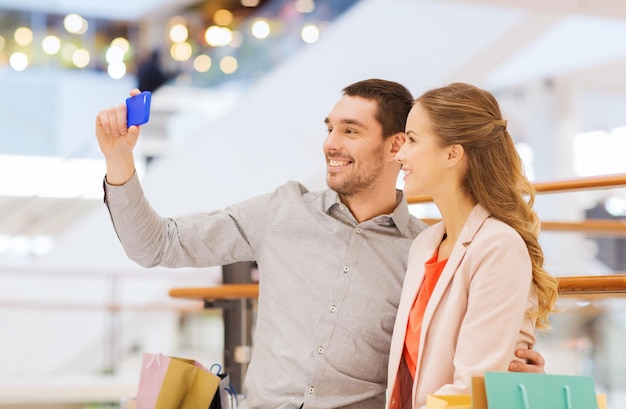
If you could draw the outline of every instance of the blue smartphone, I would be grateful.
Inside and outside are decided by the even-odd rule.
[[[127,126],[129,127],[133,125],[141,125],[148,122],[150,114],[151,92],[149,91],[144,91],[139,94],[126,99],[127,115]]]

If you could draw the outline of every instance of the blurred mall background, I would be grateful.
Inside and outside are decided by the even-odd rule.
[[[191,357],[209,365],[222,360],[224,332],[220,310],[203,308],[203,303],[168,297],[169,288],[221,284],[222,267],[200,270],[143,269],[128,261],[116,237],[102,201],[103,164],[93,132],[96,111],[124,101],[147,57],[155,51],[166,82],[154,90],[150,123],[144,126],[136,154],[145,191],[154,207],[163,215],[212,210],[269,190],[289,179],[299,180],[313,189],[325,187],[321,144],[326,132],[323,121],[346,84],[373,76],[402,82],[415,94],[455,81],[468,81],[492,91],[498,97],[531,179],[542,181],[626,172],[626,4],[621,0],[257,0],[0,0],[0,408],[114,408],[121,398],[135,394],[143,351]],[[561,305],[563,312],[553,318],[554,331],[540,337],[537,347],[545,356],[549,373],[592,375],[598,392],[607,394],[610,409],[626,408],[626,309],[622,298]],[[541,239],[546,252],[547,270],[558,276],[626,273],[626,242],[622,236],[588,236],[576,232],[543,232]],[[626,193],[623,188],[538,196],[537,209],[543,220],[579,221],[588,218],[625,219]],[[437,216],[430,205],[412,205],[412,212],[421,217]]]

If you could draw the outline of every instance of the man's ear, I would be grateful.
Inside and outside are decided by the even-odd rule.
[[[406,136],[404,132],[399,132],[387,138],[391,141],[391,148],[390,153],[394,155],[400,150],[406,139]]]

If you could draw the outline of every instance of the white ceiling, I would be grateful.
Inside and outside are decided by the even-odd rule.
[[[134,21],[146,16],[155,12],[166,12],[184,7],[185,5],[198,2],[195,0],[137,0],[133,1],[121,0],[0,0],[0,9],[28,10],[39,11],[58,14],[75,13],[81,14],[85,17],[96,17],[108,19],[128,21]]]
[[[164,11],[183,7],[188,4],[197,3],[199,0],[140,0],[136,1],[118,0],[45,0],[0,0],[0,8],[22,10],[35,10],[58,13],[66,13],[75,12],[88,16],[126,20],[134,20],[156,11]],[[615,18],[626,18],[626,7],[623,0],[552,0],[548,1],[542,0],[461,0],[461,2],[490,5],[496,7],[510,7],[519,8],[536,12],[563,14],[577,13]]]
[[[552,0],[548,1],[542,0],[460,0],[463,2],[489,5],[499,7],[512,7],[535,12],[559,14],[578,14],[593,15],[614,18],[626,18],[626,6],[622,0]]]

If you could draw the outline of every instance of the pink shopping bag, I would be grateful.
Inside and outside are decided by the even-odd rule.
[[[136,409],[207,409],[218,389],[220,381],[219,377],[194,360],[167,356],[157,353],[145,353],[143,357],[136,402]]]

